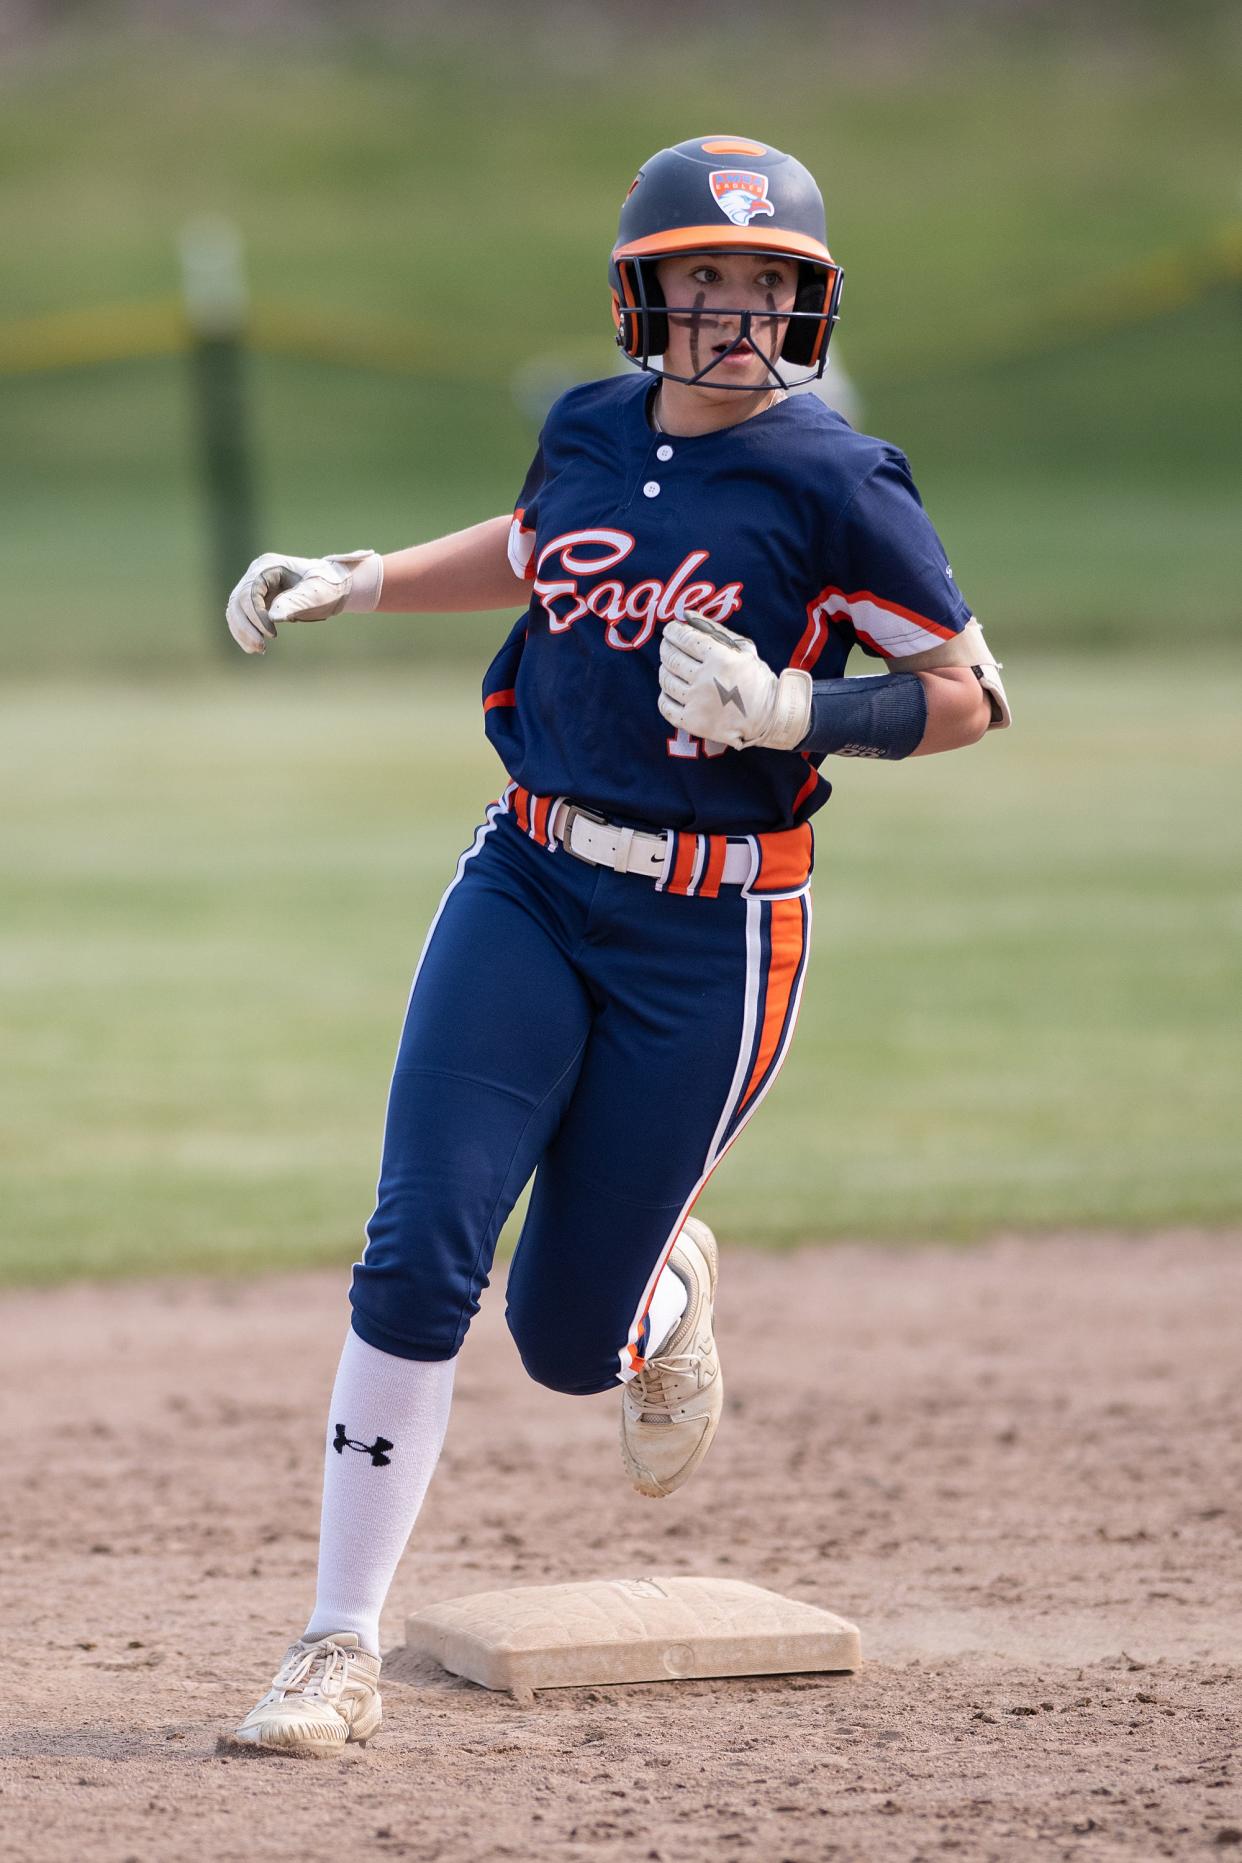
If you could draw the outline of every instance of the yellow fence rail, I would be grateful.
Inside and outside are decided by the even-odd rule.
[[[955,350],[931,349],[894,356],[885,371],[886,381],[901,383],[965,367],[980,368],[1041,356],[1080,342],[1158,320],[1190,306],[1222,288],[1242,284],[1242,223],[1230,223],[1198,246],[1161,251],[1104,278],[1072,280],[1031,303],[1025,311],[982,320],[970,330],[955,328]]]
[[[1163,317],[1194,303],[1223,286],[1242,283],[1242,223],[1232,223],[1198,246],[1161,252],[1110,276],[1075,282],[1048,294],[1019,315],[1009,312],[969,330],[956,326],[953,349],[930,348],[876,357],[889,381],[912,381],[959,369],[1015,361]],[[259,298],[252,306],[243,333],[247,348],[267,355],[444,380],[508,380],[503,366],[480,367],[452,337],[399,322]],[[0,376],[24,376],[186,354],[195,336],[181,300],[173,297],[37,317],[0,325]],[[564,345],[566,360],[598,365],[602,343],[596,339]]]

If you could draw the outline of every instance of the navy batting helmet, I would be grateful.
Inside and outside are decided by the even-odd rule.
[[[623,203],[609,271],[618,344],[629,359],[644,370],[665,351],[668,340],[667,306],[655,272],[657,259],[678,253],[738,250],[775,254],[798,260],[798,285],[780,358],[823,375],[844,276],[827,248],[823,199],[812,174],[792,156],[759,142],[735,136],[717,135],[691,139],[657,153],[640,169]],[[748,338],[750,311],[720,312],[739,316],[740,341]],[[717,359],[695,377],[672,377],[694,383],[703,380]],[[789,386],[769,363],[769,370],[779,387]]]

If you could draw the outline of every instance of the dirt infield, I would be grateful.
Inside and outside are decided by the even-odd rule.
[[[395,1655],[386,1666],[387,1727],[375,1745],[331,1763],[216,1754],[216,1736],[252,1704],[308,1606],[313,1572],[322,1415],[344,1320],[342,1277],[104,1287],[5,1296],[8,1420],[2,1439],[5,1624],[0,1752],[0,1855],[7,1859],[376,1858],[694,1863],[699,1859],[956,1859],[1192,1857],[1242,1846],[1242,1810],[1233,1779],[1242,1674],[1239,1333],[1242,1239],[1183,1235],[1000,1242],[976,1253],[833,1250],[782,1257],[725,1252],[720,1333],[730,1399],[712,1457],[683,1495],[648,1503],[626,1489],[615,1446],[616,1400],[557,1398],[522,1379],[494,1289],[463,1356],[447,1451],[385,1620],[390,1644],[419,1602],[504,1583],[658,1571],[722,1572],[839,1609],[862,1625],[866,1666],[858,1677],[673,1684],[543,1695],[524,1708]]]

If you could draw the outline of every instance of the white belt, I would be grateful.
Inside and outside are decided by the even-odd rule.
[[[617,826],[561,798],[556,802],[549,818],[549,831],[575,858],[622,873],[636,873],[654,881],[661,879],[668,859],[670,837],[667,833],[649,832]],[[742,885],[750,878],[755,853],[749,840],[730,840],[720,883]]]

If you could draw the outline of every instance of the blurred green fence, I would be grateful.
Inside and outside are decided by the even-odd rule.
[[[170,671],[209,662],[221,633],[197,461],[186,321],[174,288],[178,229],[193,213],[221,212],[239,225],[254,269],[246,373],[262,546],[316,553],[366,544],[388,550],[510,506],[533,447],[531,381],[605,373],[615,362],[602,272],[620,192],[642,154],[685,132],[687,114],[777,133],[821,174],[847,289],[834,353],[861,393],[860,424],[904,446],[972,604],[1002,648],[1160,649],[1172,639],[1221,642],[1242,616],[1230,543],[1242,481],[1242,237],[1236,219],[1237,61],[1172,32],[1154,60],[1119,42],[1115,59],[1077,39],[962,45],[939,67],[898,55],[843,75],[836,24],[805,18],[799,69],[736,56],[740,27],[681,48],[680,58],[620,71],[600,55],[570,72],[526,58],[516,85],[506,61],[439,45],[281,48],[278,87],[243,47],[170,38],[133,59],[126,48],[96,47],[9,88],[0,139],[8,180],[0,226],[12,273],[0,350],[5,445],[0,455],[13,671]],[[497,621],[379,618],[293,645],[283,659],[321,669],[418,653],[480,664]]]
[[[1207,241],[1162,251],[1112,274],[1060,283],[1019,315],[996,316],[929,346],[906,336],[904,348],[881,358],[890,384],[902,387],[963,369],[1018,362],[1186,310],[1225,287],[1242,285],[1242,222],[1230,222]],[[263,298],[252,305],[245,327],[245,342],[256,354],[456,382],[486,382],[507,389],[511,373],[486,356],[482,362],[463,354],[460,341],[447,331],[424,329],[364,312],[324,312],[308,304]],[[182,299],[172,296],[159,300],[118,304],[0,324],[0,376],[20,376],[185,354],[195,336]],[[600,367],[607,352],[601,343],[584,343],[564,348],[566,366]]]
[[[1223,376],[1236,357],[1242,230],[1230,224],[1213,240],[1058,289],[1007,322],[995,317],[873,360],[861,417],[892,408],[891,435],[907,446],[975,607],[1026,646],[1153,644],[1179,609],[1198,639],[1222,634],[1239,619],[1239,598],[1223,541],[1238,484],[1227,473],[1213,486],[1210,457],[1227,458],[1229,439],[1206,423],[1186,434],[1187,375],[1211,375],[1215,350]],[[200,464],[201,437],[185,368],[194,337],[182,302],[172,297],[0,325],[0,370],[11,422],[29,435],[8,507],[26,519],[17,529],[16,585],[47,627],[16,642],[16,663],[35,670],[106,663],[119,670],[193,664],[222,644],[219,590],[231,578],[212,562]],[[259,448],[251,469],[262,490],[250,530],[258,544],[313,553],[365,543],[387,550],[509,506],[534,438],[530,406],[514,395],[515,371],[493,356],[476,365],[447,331],[261,296],[245,321],[247,428]],[[408,627],[382,619],[316,646],[319,665],[409,653],[479,659],[491,634],[487,622],[456,618]],[[598,338],[564,343],[546,362],[553,378],[587,377],[615,366],[606,330]],[[969,444],[945,459],[944,410],[956,401],[973,410]],[[144,590],[164,589],[169,607],[162,615],[133,599],[135,566]],[[1056,411],[1064,404],[1095,434],[1085,453]],[[1231,397],[1223,382],[1216,421],[1229,421]]]

